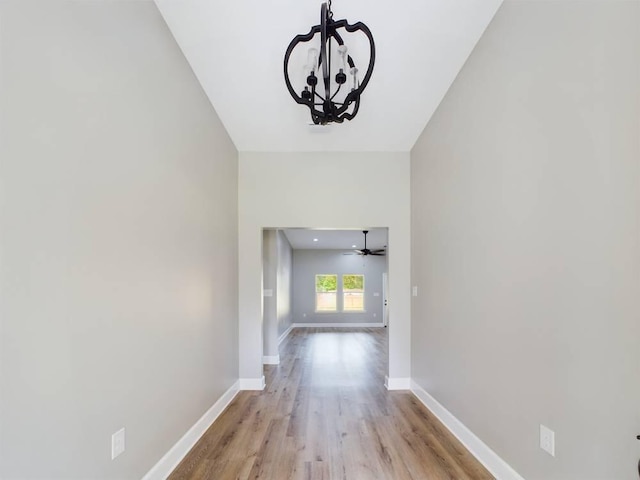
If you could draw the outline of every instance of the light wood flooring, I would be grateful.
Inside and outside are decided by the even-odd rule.
[[[352,329],[308,328],[294,329],[280,347],[281,365],[265,367],[267,387],[263,392],[241,392],[194,447],[172,474],[170,480],[194,479],[220,480],[251,479],[282,480],[294,479],[325,480],[392,480],[489,479],[493,478],[409,391],[387,391],[383,385],[387,354],[387,329]]]

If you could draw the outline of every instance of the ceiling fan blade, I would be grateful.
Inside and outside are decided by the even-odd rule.
[[[374,250],[370,250],[370,252],[375,253],[384,253],[387,251],[384,249],[372,249]]]
[[[369,255],[378,256],[386,256],[386,253],[384,252],[378,253],[374,252],[370,252]]]
[[[363,250],[355,250],[356,253],[360,255],[361,255],[365,254],[365,251]]]

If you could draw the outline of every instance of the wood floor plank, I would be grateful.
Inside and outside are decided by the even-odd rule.
[[[486,480],[494,478],[484,468],[410,392],[389,392],[383,386],[387,355],[387,330],[378,328],[339,329],[335,328],[294,329],[280,347],[281,364],[265,366],[266,389],[261,392],[241,392],[187,455],[169,478],[173,480],[425,480]]]

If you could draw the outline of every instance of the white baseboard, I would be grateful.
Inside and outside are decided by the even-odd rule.
[[[290,333],[293,327],[293,324],[291,324],[285,332],[279,337],[278,341],[278,345],[280,345]]]
[[[520,475],[450,412],[426,391],[414,381],[411,381],[411,389],[414,394],[445,426],[488,471],[498,480],[524,480],[524,478]]]
[[[298,328],[310,328],[325,327],[338,328],[342,327],[346,328],[363,327],[376,328],[380,328],[384,327],[384,323],[294,323],[291,327]]]
[[[239,389],[242,390],[260,391],[265,389],[266,384],[264,375],[260,378],[239,378]]]
[[[239,381],[236,381],[214,404],[178,441],[146,474],[142,480],[165,480],[172,472],[206,431],[220,415],[236,396],[239,391]]]
[[[266,365],[278,365],[280,362],[280,356],[278,355],[275,355],[271,356],[263,356],[263,364]]]
[[[395,377],[391,377],[385,376],[385,382],[384,384],[387,390],[411,390],[411,379],[409,378]]]

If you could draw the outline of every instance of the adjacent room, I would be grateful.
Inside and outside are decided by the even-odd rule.
[[[279,346],[293,327],[386,327],[388,323],[388,311],[387,229],[381,228],[360,231],[355,229],[349,230],[290,228],[288,229],[263,229],[263,256],[262,260],[263,288],[262,326],[263,330],[263,364],[279,364]],[[370,239],[368,246],[377,246],[371,249],[366,246],[366,237]]]

